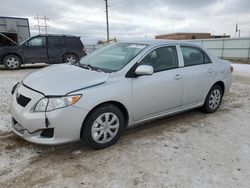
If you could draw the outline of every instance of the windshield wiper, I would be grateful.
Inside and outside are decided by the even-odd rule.
[[[87,64],[82,64],[79,62],[78,61],[78,65],[83,68],[90,70],[92,70],[100,72],[105,72],[99,68],[95,67],[91,66],[93,65]]]
[[[80,62],[78,63],[80,67],[85,68],[91,70],[95,70],[95,68],[89,64],[81,64]]]
[[[88,64],[81,64],[80,61],[77,61],[70,64],[78,66],[76,65],[80,66],[79,67],[91,70],[94,68],[90,65]]]
[[[85,63],[81,63],[80,61],[76,61],[76,62],[70,64],[77,66],[78,66],[85,69],[92,70],[99,72],[109,73],[113,71],[110,70],[101,68],[95,67],[89,64]]]

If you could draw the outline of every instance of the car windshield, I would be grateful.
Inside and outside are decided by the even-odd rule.
[[[116,43],[116,44],[108,46],[94,52],[89,55],[85,56],[80,62],[80,65],[85,66],[83,65],[88,66],[94,68],[99,69],[105,72],[113,72],[117,71],[121,69],[126,65],[137,55],[147,46],[145,44],[127,43]]]

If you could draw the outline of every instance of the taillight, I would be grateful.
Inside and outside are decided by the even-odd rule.
[[[230,70],[232,74],[234,69],[233,67],[234,66],[230,65]]]
[[[81,48],[81,52],[84,52],[85,54],[85,48]]]

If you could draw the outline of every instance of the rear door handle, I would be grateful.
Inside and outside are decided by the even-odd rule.
[[[182,79],[182,76],[180,74],[176,74],[175,77],[176,80],[178,80]]]
[[[208,71],[208,73],[212,73],[216,71],[215,70],[214,71],[211,67]]]

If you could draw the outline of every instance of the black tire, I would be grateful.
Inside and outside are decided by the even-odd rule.
[[[78,57],[76,55],[72,54],[68,54],[64,57],[63,62],[66,63],[74,63],[78,61]]]
[[[203,107],[203,111],[206,113],[213,113],[217,111],[221,103],[223,95],[223,93],[222,89],[220,85],[215,85],[209,90],[211,91],[209,91],[207,96]],[[218,94],[218,95],[216,94],[217,92]]]
[[[81,137],[90,148],[95,149],[102,149],[110,146],[114,144],[119,138],[123,131],[125,122],[124,117],[121,111],[118,107],[115,106],[110,104],[106,104],[95,109],[88,116],[85,122],[84,122],[81,134]],[[97,123],[96,123],[98,118],[107,113],[113,114],[115,115],[117,119],[115,123],[117,123],[117,121],[119,121],[118,123],[119,125],[115,135],[112,139],[110,134],[106,133],[106,137],[107,139],[109,134],[111,140],[107,141],[106,143],[100,143],[96,141],[93,137],[92,129],[97,127],[99,124]],[[101,131],[107,131],[105,130],[101,130],[94,133],[98,133],[97,138],[100,134],[101,136]],[[104,129],[101,126],[97,128],[99,129]],[[99,137],[104,139],[104,134],[103,132],[103,137]]]
[[[4,66],[8,69],[11,70],[16,70],[20,68],[22,63],[20,58],[18,56],[14,55],[9,55],[5,56],[5,57],[3,61]]]

